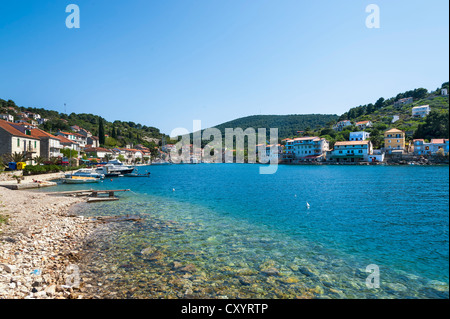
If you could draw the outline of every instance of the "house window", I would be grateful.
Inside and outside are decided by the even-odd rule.
[[[34,144],[34,148],[37,148],[37,142],[35,140]]]
[[[21,139],[17,138],[17,147],[20,147],[20,140]]]

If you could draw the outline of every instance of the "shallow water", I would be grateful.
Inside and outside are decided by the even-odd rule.
[[[78,205],[77,213],[88,216],[133,214],[144,218],[142,223],[123,222],[102,225],[87,247],[83,276],[91,281],[102,297],[127,298],[373,298],[448,298],[448,267],[449,175],[448,166],[280,166],[275,175],[259,175],[259,165],[232,164],[200,164],[138,167],[140,172],[151,171],[151,178],[115,178],[94,186],[100,189],[115,189],[130,188],[133,192],[118,194],[121,201]],[[370,264],[378,265],[380,273],[380,288],[368,288],[366,267]],[[62,185],[53,190],[84,189],[85,185]]]

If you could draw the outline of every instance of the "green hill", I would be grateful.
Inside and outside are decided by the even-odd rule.
[[[266,128],[268,137],[270,128],[278,128],[278,135],[279,139],[282,139],[298,135],[297,131],[308,131],[321,128],[338,119],[338,115],[312,114],[306,115],[257,115],[240,118],[216,126],[222,133],[223,136],[225,132],[225,128],[241,128],[244,130],[248,128],[253,128],[256,130],[259,128]]]
[[[26,111],[39,114],[42,118],[49,119],[38,127],[53,134],[60,130],[72,132],[71,126],[76,125],[89,131],[95,136],[99,136],[99,123],[101,118],[103,120],[104,132],[106,136],[104,146],[109,147],[122,147],[128,144],[136,145],[141,144],[147,147],[154,147],[164,137],[169,138],[161,133],[159,129],[137,123],[121,121],[117,120],[113,122],[109,122],[94,114],[78,114],[74,113],[68,114],[42,108],[37,108],[17,106],[14,101],[0,99],[0,114],[3,113],[14,115],[14,120],[20,119],[19,113]]]

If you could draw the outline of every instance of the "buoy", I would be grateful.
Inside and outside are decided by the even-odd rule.
[[[172,190],[174,193],[175,189],[175,188],[173,188]]]

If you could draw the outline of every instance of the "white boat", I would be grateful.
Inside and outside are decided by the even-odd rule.
[[[69,178],[73,176],[82,177],[90,177],[102,179],[106,176],[105,175],[98,172],[95,171],[97,170],[86,168],[82,168],[84,169],[80,169],[75,172],[71,173],[66,173],[64,177]]]
[[[121,162],[118,160],[111,160],[106,164],[102,166],[97,168],[96,171],[97,173],[102,174],[106,177],[110,177],[123,175],[132,173],[134,169],[134,167],[125,165]]]
[[[63,183],[74,184],[95,183],[97,183],[102,179],[98,178],[92,177],[74,176],[70,176],[72,177],[67,177],[63,179]]]

